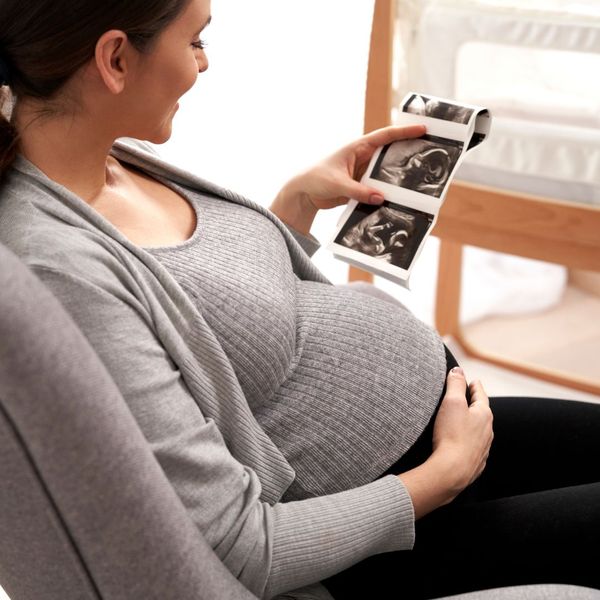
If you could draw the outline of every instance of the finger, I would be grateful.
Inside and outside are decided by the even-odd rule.
[[[489,399],[483,387],[483,386],[479,380],[475,380],[469,384],[469,387],[471,395],[471,405],[478,402],[489,407]]]
[[[367,142],[375,146],[382,146],[395,141],[406,139],[419,137],[425,134],[426,130],[425,125],[412,125],[408,126],[391,126],[376,130],[364,136]]]
[[[467,383],[462,368],[458,367],[454,367],[448,374],[447,378],[446,397],[464,400],[466,403],[466,395]]]

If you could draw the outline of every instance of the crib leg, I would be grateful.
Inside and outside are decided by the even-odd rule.
[[[348,281],[352,282],[357,281],[363,281],[369,283],[373,283],[374,278],[372,274],[351,265],[348,272]]]
[[[441,238],[440,242],[435,311],[435,324],[440,335],[458,337],[460,333],[460,304],[462,261],[462,244]]]

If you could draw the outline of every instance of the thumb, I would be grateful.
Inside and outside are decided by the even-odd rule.
[[[447,379],[447,384],[445,397],[450,399],[459,400],[466,402],[466,398],[467,382],[462,368],[458,367],[454,367],[448,374]]]
[[[356,200],[361,203],[377,205],[381,205],[385,199],[382,192],[376,189],[371,188],[353,180],[350,181],[345,184],[345,194],[349,197]]]

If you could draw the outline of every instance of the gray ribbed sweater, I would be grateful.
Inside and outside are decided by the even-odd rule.
[[[292,500],[332,493],[365,484],[379,476],[407,450],[427,424],[438,401],[445,373],[440,367],[440,337],[398,305],[348,289],[298,278],[294,273],[285,242],[277,226],[250,208],[178,187],[177,191],[188,198],[197,214],[197,230],[186,243],[165,248],[147,249],[165,265],[200,310],[229,358],[253,414],[295,470],[296,478],[285,497]]]
[[[265,598],[322,579],[374,553],[410,548],[414,537],[412,506],[402,482],[392,476],[337,494],[289,503],[278,502],[295,477],[293,469],[275,443],[265,434],[252,414],[231,361],[199,307],[155,256],[131,243],[86,203],[50,179],[21,157],[0,190],[0,239],[31,267],[65,305],[112,374],[159,461],[197,526],[230,570],[252,591]],[[278,231],[292,270],[298,279],[327,285],[293,237],[275,217],[259,206],[159,160],[142,144],[120,140],[112,154],[152,174],[253,210]],[[445,364],[440,340],[430,354],[440,389]]]

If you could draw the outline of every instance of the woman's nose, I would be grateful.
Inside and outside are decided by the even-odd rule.
[[[199,73],[203,73],[207,70],[209,66],[209,62],[205,52],[201,52],[197,59],[198,67],[198,71]]]

